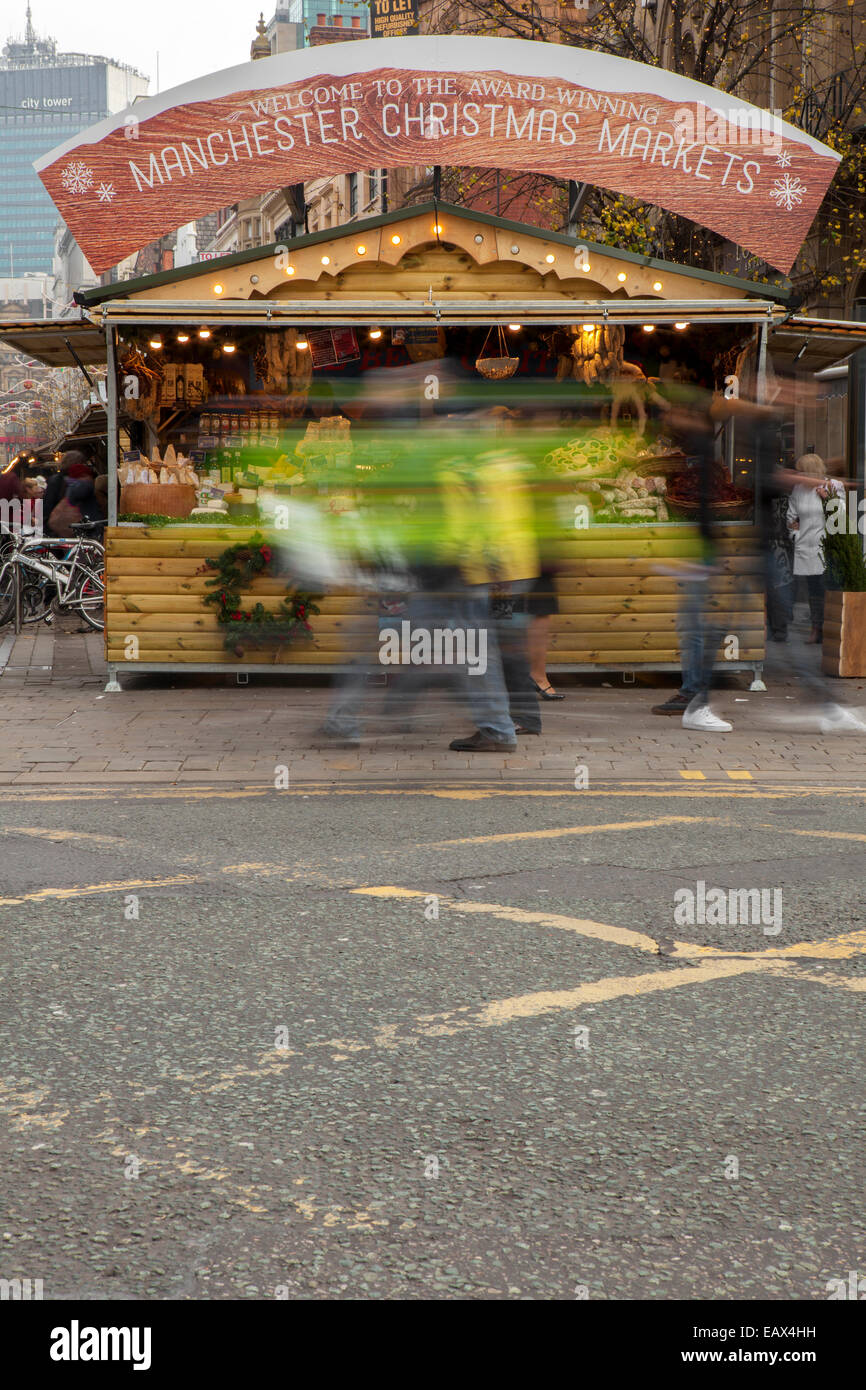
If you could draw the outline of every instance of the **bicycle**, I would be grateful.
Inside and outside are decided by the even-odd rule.
[[[39,536],[27,530],[11,537],[0,561],[0,626],[12,620],[15,612],[16,585],[21,584],[21,618],[23,623],[52,622],[56,612],[64,610],[78,613],[85,623],[97,630],[104,630],[104,547],[92,533],[104,530],[104,522],[84,522],[73,525],[74,539]]]

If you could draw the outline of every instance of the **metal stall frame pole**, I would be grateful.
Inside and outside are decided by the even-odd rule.
[[[22,628],[22,566],[16,562],[13,567],[14,575],[14,632],[16,636],[20,635]]]
[[[767,358],[769,323],[769,317],[757,326],[758,339],[756,385],[756,403],[762,405],[766,402],[767,388]],[[767,687],[763,679],[763,662],[755,662],[752,668],[753,679],[749,688],[752,692],[766,692]],[[760,497],[761,472],[765,461],[759,444],[755,461],[755,499]],[[760,428],[757,432],[760,441],[761,435]]]
[[[107,410],[108,518],[108,528],[117,527],[118,508],[117,499],[118,457],[117,411],[116,331],[112,324],[105,324],[107,364]],[[122,690],[117,677],[117,667],[108,662],[108,681],[105,687],[105,693],[117,693]],[[108,616],[106,608],[106,644]]]

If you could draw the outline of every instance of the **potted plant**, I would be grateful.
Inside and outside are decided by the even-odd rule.
[[[822,668],[825,674],[840,677],[866,677],[866,562],[864,558],[862,537],[846,527],[828,527],[822,543],[828,588],[826,599],[823,633]],[[831,519],[825,502],[825,512]]]

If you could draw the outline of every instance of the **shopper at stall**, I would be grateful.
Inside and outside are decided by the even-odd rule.
[[[837,480],[828,478],[826,465],[819,455],[811,453],[802,455],[796,460],[795,467],[798,473],[827,478],[826,485],[815,487],[814,483],[799,482],[791,491],[787,509],[787,526],[793,534],[794,543],[793,578],[803,576],[806,584],[812,627],[807,642],[813,644],[822,643],[825,596],[825,564],[822,547],[825,530],[824,502],[829,495],[844,496],[844,486]]]
[[[73,481],[69,486],[67,492],[67,500],[71,507],[77,508],[80,514],[80,520],[87,522],[100,522],[105,520],[105,512],[96,495],[94,481],[88,478],[81,478]]]
[[[552,570],[543,568],[534,582],[527,598],[527,609],[529,618],[528,641],[531,678],[535,689],[541,699],[548,702],[565,700],[565,696],[555,690],[549,679],[546,668],[552,617],[559,612],[555,583],[555,575]]]
[[[48,481],[43,499],[43,512],[46,534],[57,536],[69,534],[54,530],[51,520],[52,515],[58,504],[65,498],[70,481],[83,478],[93,479],[93,471],[87,464],[84,454],[77,450],[70,450],[62,456],[59,469]],[[60,514],[58,514],[58,524],[60,521]]]
[[[10,469],[0,473],[0,501],[9,501],[22,497],[22,487],[20,479],[15,469]]]
[[[706,391],[670,384],[666,401],[667,428],[680,440],[689,467],[696,469],[699,476],[698,542],[695,557],[682,565],[677,622],[682,670],[682,681],[679,693],[666,703],[654,707],[653,712],[661,714],[681,714],[683,727],[696,732],[722,733],[731,731],[732,725],[715,714],[709,705],[715,661],[724,629],[718,609],[712,606],[713,582],[717,574],[717,547],[710,506],[710,473],[713,460],[713,423],[710,413],[711,399]]]

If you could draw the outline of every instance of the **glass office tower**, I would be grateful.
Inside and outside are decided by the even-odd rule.
[[[36,37],[28,5],[24,38],[8,39],[0,57],[0,188],[0,277],[51,271],[55,230],[60,216],[32,167],[34,160],[77,132],[130,104],[136,96],[147,93],[148,80],[134,69],[100,56],[58,52],[53,39]]]

